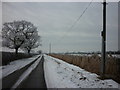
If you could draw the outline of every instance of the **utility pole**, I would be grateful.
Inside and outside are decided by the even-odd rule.
[[[51,42],[49,45],[49,54],[51,54]]]
[[[106,54],[106,0],[104,0],[103,3],[103,30],[101,34],[102,36],[102,55],[101,68],[101,77],[105,78],[104,77],[105,73],[105,68]]]

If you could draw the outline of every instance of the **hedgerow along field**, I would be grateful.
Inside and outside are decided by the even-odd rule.
[[[20,59],[28,58],[33,56],[37,54],[32,54],[22,53],[18,53],[16,56],[15,52],[0,52],[1,58],[0,62],[1,64],[0,65],[3,65],[1,66],[9,64],[12,60],[13,61]]]
[[[99,55],[95,54],[94,54],[90,56],[81,56],[75,55],[59,54],[50,54],[50,56],[52,56],[56,58],[60,59],[71,64],[78,66],[81,68],[82,68],[90,72],[95,73],[99,75],[100,75],[100,68],[101,64],[100,60],[101,62],[101,57]],[[105,78],[110,78],[114,80],[119,83],[120,83],[120,58],[109,56],[107,56],[106,61],[106,67],[105,74]]]

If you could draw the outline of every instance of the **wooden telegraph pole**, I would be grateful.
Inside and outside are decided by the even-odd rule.
[[[51,54],[51,42],[49,45],[49,54]]]
[[[105,68],[106,54],[106,0],[104,0],[103,3],[103,30],[101,36],[102,34],[102,55],[101,68],[101,77],[105,78],[104,77],[105,73]]]

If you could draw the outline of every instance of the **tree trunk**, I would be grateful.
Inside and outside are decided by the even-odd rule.
[[[17,56],[18,52],[18,48],[15,49],[15,53]]]
[[[30,55],[30,51],[32,50],[28,50],[28,54]]]

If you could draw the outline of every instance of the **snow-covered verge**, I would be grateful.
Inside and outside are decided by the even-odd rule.
[[[0,47],[0,52],[15,52],[15,49],[11,49],[6,47]],[[23,50],[19,49],[19,52],[25,52]]]
[[[114,81],[110,79],[105,80],[101,80],[97,78],[99,76],[97,75],[96,74],[85,71],[85,70],[73,65],[67,63],[59,59],[54,58],[50,56],[44,55],[44,64],[45,78],[47,86],[47,88],[118,88],[119,84]]]
[[[5,77],[10,74],[16,71],[17,70],[18,70],[24,67],[34,61],[39,55],[37,55],[30,58],[26,59],[21,59],[14,61],[10,62],[10,64],[4,66],[0,66],[0,72],[2,72],[2,76],[0,76],[0,79]]]
[[[21,75],[17,81],[12,87],[12,88],[16,88],[27,78],[30,74],[37,66],[41,60],[42,56],[42,54],[40,58],[38,58],[38,60],[33,63],[25,72]]]

